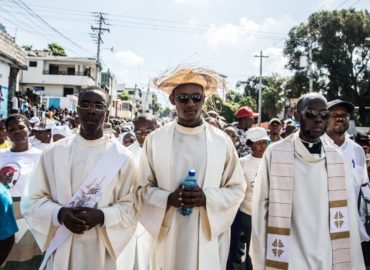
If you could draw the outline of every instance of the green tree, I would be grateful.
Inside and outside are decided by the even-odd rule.
[[[367,10],[359,11],[351,9],[345,10],[323,11],[314,13],[309,17],[308,21],[292,28],[289,33],[289,37],[285,45],[284,53],[288,60],[287,68],[295,72],[289,83],[289,88],[297,95],[308,91],[307,83],[308,67],[300,67],[300,57],[307,56],[310,48],[312,52],[312,65],[313,72],[314,90],[319,91],[325,95],[328,100],[339,98],[347,100],[359,106],[360,121],[364,124],[366,116],[365,106],[370,104],[370,97],[369,72],[368,67],[370,59],[370,15]]]
[[[127,92],[122,92],[118,94],[118,98],[124,101],[132,100],[131,99],[131,98]]]
[[[153,95],[151,107],[152,111],[153,109],[153,114],[157,114],[156,113],[161,111],[162,110],[161,105],[158,101],[158,99],[156,95]]]
[[[48,43],[48,48],[51,52],[53,56],[67,56],[63,47],[62,48],[59,44],[55,43],[50,43],[49,45]]]
[[[164,111],[162,111],[160,116],[163,117],[169,117],[172,111],[173,110],[168,107],[167,107],[162,110]]]

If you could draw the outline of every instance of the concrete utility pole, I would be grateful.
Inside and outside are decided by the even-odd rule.
[[[309,92],[313,92],[313,74],[312,65],[313,61],[312,60],[312,44],[310,41],[309,50],[308,58],[309,60],[309,71],[308,69],[309,73]]]
[[[136,92],[137,86],[135,83],[133,98],[132,110],[131,114],[132,120],[135,118],[135,114],[136,102]]]
[[[96,75],[95,84],[98,85],[99,85],[98,75],[101,68],[100,55],[100,47],[103,42],[102,37],[103,32],[108,31],[106,32],[110,32],[110,29],[108,28],[103,28],[103,24],[106,25],[107,25],[106,20],[104,17],[106,14],[99,12],[94,12],[95,17],[99,20],[98,21],[99,26],[97,27],[91,26],[91,29],[95,32],[97,31],[98,33],[96,37],[96,35],[92,35],[92,36],[95,40],[97,43],[97,49],[96,68]]]
[[[260,70],[259,83],[258,100],[258,125],[262,124],[261,123],[261,117],[262,99],[262,60],[263,58],[267,58],[270,56],[267,56],[263,55],[262,51],[260,51],[260,55],[254,55],[254,57],[259,57],[260,59]]]

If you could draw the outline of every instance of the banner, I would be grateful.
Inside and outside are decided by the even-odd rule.
[[[8,116],[8,108],[7,110],[8,104],[8,87],[7,87],[0,85],[0,119],[9,117]]]

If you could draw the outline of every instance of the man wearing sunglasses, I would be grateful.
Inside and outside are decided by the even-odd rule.
[[[366,157],[362,147],[351,139],[347,133],[349,126],[350,116],[354,110],[354,104],[337,99],[328,103],[328,108],[330,112],[330,117],[328,121],[327,130],[324,136],[325,141],[335,148],[343,157],[346,167],[346,172],[350,177],[350,181],[349,186],[351,187],[352,191],[353,200],[357,201],[359,197],[361,186],[365,186],[368,184],[369,180],[366,163]],[[370,239],[363,224],[362,223],[359,215],[357,215],[360,237],[362,242],[370,241]]]
[[[134,233],[137,222],[130,192],[136,173],[136,167],[132,154],[110,135],[104,133],[104,123],[108,116],[109,95],[98,87],[94,86],[83,90],[79,93],[77,112],[80,119],[80,129],[78,134],[59,141],[44,151],[29,185],[28,196],[21,199],[22,211],[41,249],[46,251],[43,264],[39,269],[59,269],[63,270],[92,269],[118,269],[117,257],[121,254],[125,246]]]
[[[152,248],[152,269],[217,270],[225,270],[229,246],[229,229],[244,195],[245,182],[236,151],[228,135],[205,122],[201,117],[202,106],[206,97],[215,92],[222,81],[216,73],[208,70],[192,69],[182,69],[168,76],[154,81],[156,86],[169,94],[170,101],[176,108],[178,117],[175,121],[164,126],[149,134],[145,140],[139,169],[138,184],[138,190],[139,220],[151,235],[155,242]],[[182,183],[190,169],[195,169],[198,187],[194,189],[182,189]],[[179,213],[178,208],[192,208],[192,215],[184,216]]]
[[[257,269],[298,269],[302,270],[317,269],[365,269],[361,252],[361,244],[358,231],[356,202],[351,195],[352,190],[346,187],[349,180],[345,172],[345,164],[340,154],[323,140],[322,136],[325,132],[329,116],[328,106],[325,98],[316,92],[303,95],[299,98],[294,116],[300,122],[300,130],[281,141],[270,145],[267,149],[260,165],[254,189],[252,208],[252,260]]]

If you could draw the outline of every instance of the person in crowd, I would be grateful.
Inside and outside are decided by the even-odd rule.
[[[79,133],[79,127],[80,123],[78,115],[76,115],[76,116],[70,119],[71,130],[72,134],[76,134]]]
[[[140,147],[143,147],[144,142],[146,138],[150,133],[156,129],[157,123],[157,122],[154,116],[146,113],[138,116],[134,121],[134,132],[137,138]]]
[[[19,113],[19,105],[20,101],[19,100],[20,96],[19,92],[15,92],[15,94],[12,98],[11,101],[12,105],[11,110],[11,114],[14,114]]]
[[[330,114],[325,97],[317,93],[310,93],[302,96],[298,99],[297,106],[294,116],[300,122],[300,130],[281,141],[270,145],[266,150],[261,162],[254,188],[252,208],[252,246],[251,250],[253,265],[256,269],[298,269],[302,270],[315,269],[364,269],[357,219],[357,201],[351,196],[353,190],[347,187],[348,179],[345,170],[345,164],[340,154],[322,139]]]
[[[157,270],[163,269],[204,270],[209,269],[218,270],[225,269],[228,254],[230,226],[244,196],[245,188],[245,183],[237,154],[229,137],[221,130],[213,128],[201,118],[201,111],[206,97],[215,92],[220,82],[217,73],[208,70],[189,68],[183,68],[167,76],[155,79],[155,85],[160,89],[168,93],[170,102],[176,107],[178,117],[175,121],[156,130],[148,135],[144,143],[140,162],[137,192],[137,205],[139,213],[139,221],[148,231],[153,239],[151,262],[152,269]],[[182,188],[182,183],[191,168],[195,170],[198,188],[193,189]],[[184,216],[183,208],[193,210],[190,215]]]
[[[243,106],[245,107],[242,107],[237,111],[236,116],[238,122],[236,128],[237,126],[237,131],[238,137],[235,145],[238,153],[239,157],[243,157],[249,154],[251,150],[250,149],[246,144],[246,131],[253,126],[255,118],[258,117],[258,114],[254,113],[252,109],[247,106]]]
[[[251,259],[249,255],[252,226],[252,205],[253,189],[258,169],[264,153],[270,139],[265,129],[260,127],[253,127],[247,131],[247,144],[251,149],[251,154],[248,155],[240,159],[241,164],[247,185],[247,188],[244,199],[241,204],[238,212],[231,227],[231,240],[228,261],[228,270],[243,269],[253,270]],[[245,267],[242,267],[242,259],[245,255]]]
[[[42,124],[40,124],[32,129],[33,137],[30,137],[30,140],[29,140],[32,146],[38,149],[42,150],[49,146],[51,141],[51,127],[46,127]]]
[[[357,201],[359,197],[361,186],[366,185],[369,181],[369,177],[367,172],[366,159],[364,151],[361,146],[352,140],[347,133],[349,126],[350,117],[354,110],[353,104],[349,102],[338,99],[328,102],[328,108],[330,112],[330,117],[328,121],[326,133],[324,136],[324,140],[341,154],[344,160],[346,167],[346,172],[349,177],[348,178],[350,182],[346,185],[352,189],[351,197],[352,195],[352,200]],[[370,239],[362,223],[359,215],[357,215],[361,242],[370,241]]]
[[[12,144],[8,139],[5,123],[6,119],[1,119],[0,122],[0,151],[3,150],[5,150],[11,148]]]
[[[237,131],[235,127],[230,125],[228,126],[227,126],[223,129],[226,134],[229,135],[230,138],[234,145],[236,144],[237,138]]]
[[[119,140],[124,146],[128,148],[136,142],[137,142],[137,139],[134,133],[130,131],[129,132],[125,132],[120,135]]]
[[[357,132],[357,133],[355,137],[355,142],[360,145],[363,149],[366,155],[370,155],[370,139],[369,135],[366,134],[361,132]]]
[[[77,111],[81,121],[79,134],[66,138],[55,143],[44,151],[38,164],[28,187],[27,194],[22,200],[22,212],[42,250],[46,250],[45,257],[40,269],[54,269],[67,270],[93,269],[100,270],[121,269],[117,259],[134,233],[137,222],[131,191],[136,175],[136,169],[135,162],[131,154],[113,137],[104,133],[103,127],[108,115],[109,95],[97,86],[90,86],[79,93]]]
[[[135,232],[134,237],[130,241],[127,246],[120,258],[120,260],[126,265],[125,270],[149,270],[150,260],[149,247],[150,237],[148,233],[143,226],[139,223]],[[157,122],[154,116],[148,113],[142,113],[133,121],[134,125],[134,131],[133,131],[136,136],[137,140],[128,146],[128,150],[132,153],[138,165],[139,163],[143,145],[145,140],[148,135],[156,129]],[[133,132],[128,132],[131,134]]]
[[[281,128],[282,130],[282,125],[281,121],[277,118],[272,118],[269,122],[269,128],[268,126],[269,132],[270,142],[273,143],[282,140],[281,135],[280,137]]]
[[[10,195],[4,185],[0,184],[0,217],[1,215],[0,224],[0,267],[4,263],[12,248],[14,244],[15,240],[15,233],[18,232],[18,228],[14,214],[12,199]]]
[[[51,140],[52,142],[56,142],[60,140],[61,139],[66,138],[72,136],[72,133],[69,127],[65,125],[61,126],[53,126],[51,130]]]
[[[205,121],[209,124],[215,127],[216,128],[221,129],[221,126],[219,120],[215,118],[211,117],[207,117],[206,119],[205,117]]]
[[[19,229],[15,236],[17,241],[8,257],[2,270],[15,269],[38,269],[42,260],[42,253],[30,231],[28,226],[20,211],[20,202],[26,192],[26,187],[30,179],[32,171],[40,158],[41,152],[38,148],[32,147],[28,140],[30,132],[30,126],[27,116],[20,114],[12,114],[7,118],[5,123],[8,136],[12,143],[12,147],[4,152],[0,152],[0,184],[3,184],[8,190],[14,203],[15,216]]]
[[[281,135],[281,136],[283,139],[289,136],[295,132],[296,132],[297,128],[294,123],[292,123],[288,124],[285,128],[284,131]]]

